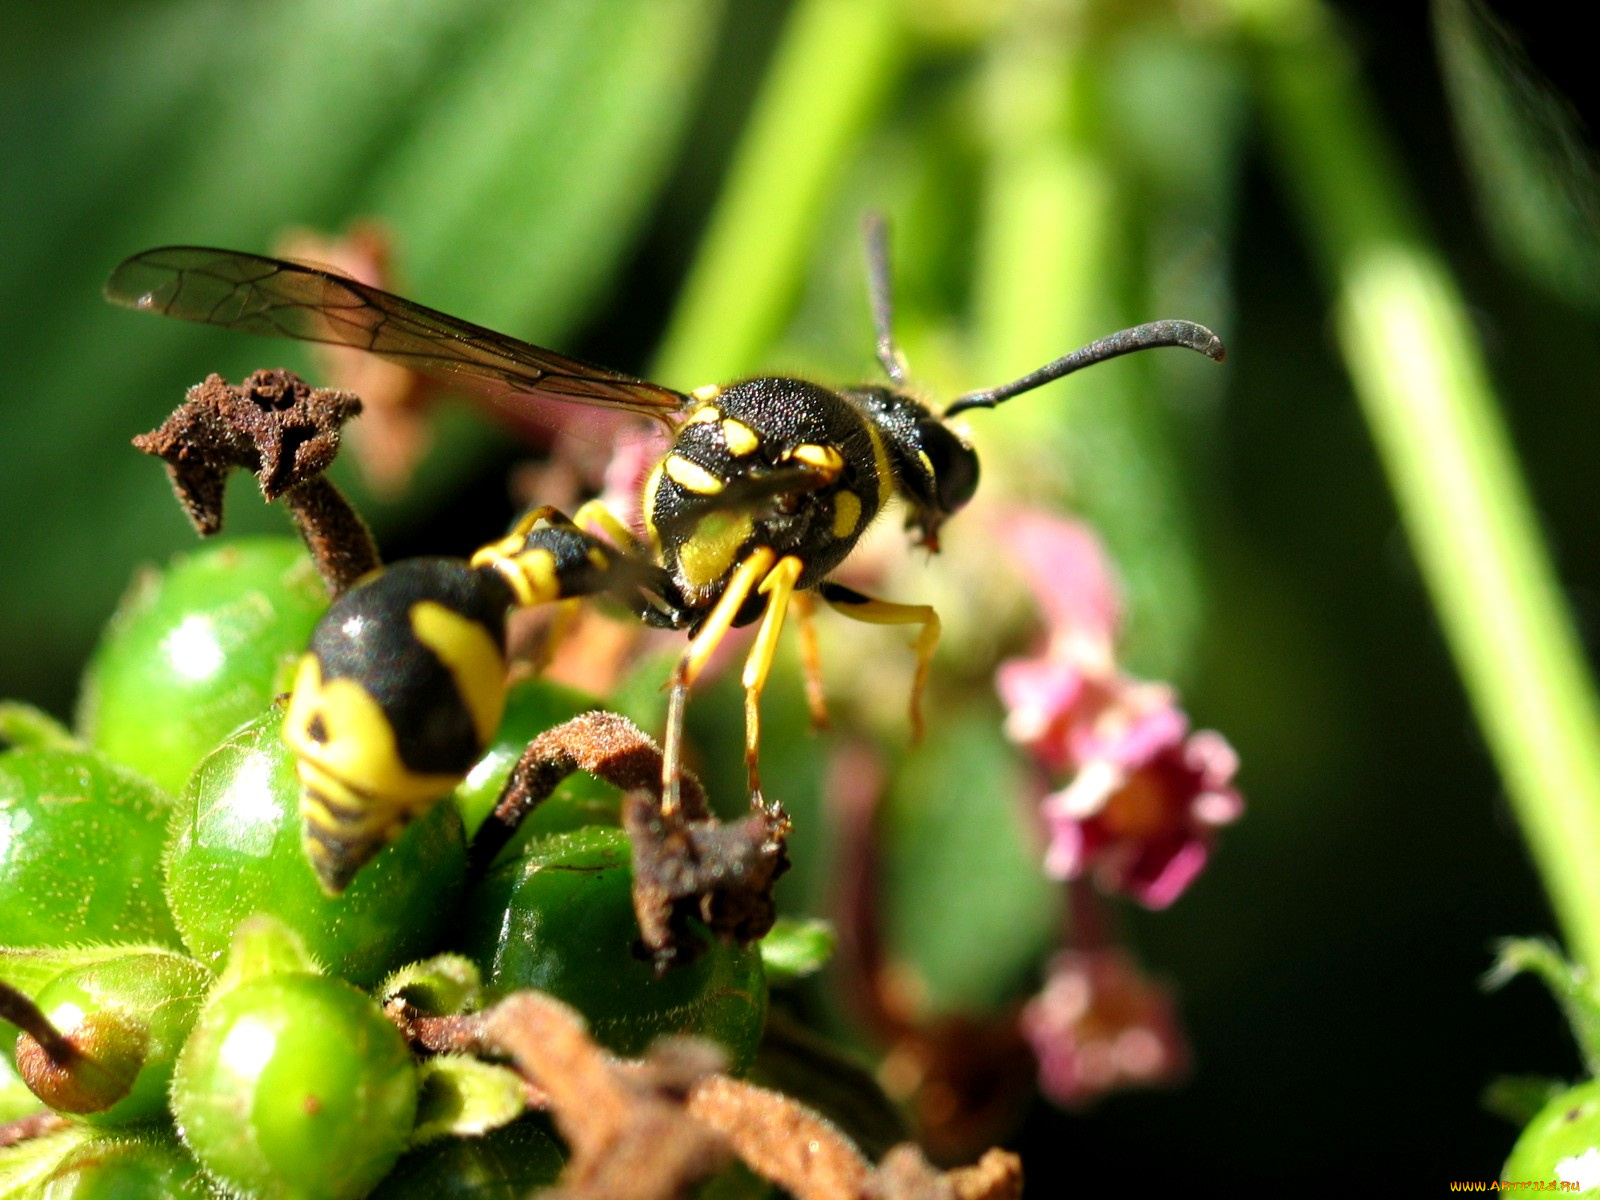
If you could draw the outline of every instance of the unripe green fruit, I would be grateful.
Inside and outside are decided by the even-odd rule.
[[[223,993],[207,1005],[179,1059],[172,1086],[172,1108],[182,1138],[208,1172],[223,1183],[253,1197],[350,1198],[365,1196],[398,1160],[413,1125],[417,1101],[416,1071],[404,1040],[368,996],[333,978],[306,974],[282,974],[249,981]]]
[[[195,957],[214,967],[225,954],[240,923],[257,912],[275,916],[297,933],[313,957],[332,971],[363,986],[373,985],[392,969],[430,953],[461,892],[466,868],[461,819],[449,802],[436,805],[360,871],[348,889],[336,896],[325,895],[303,853],[298,781],[291,756],[281,739],[282,707],[277,705],[238,731],[201,764],[175,806],[166,872],[168,901],[186,946]]]
[[[51,1107],[92,1124],[113,1126],[153,1119],[166,1112],[167,1089],[177,1057],[213,978],[200,964],[176,954],[141,953],[69,969],[41,989],[34,1001],[48,1021],[91,1061],[63,1067],[51,1062],[33,1039],[25,1034],[18,1044],[18,1065],[30,1086]]]
[[[555,1182],[565,1163],[565,1150],[550,1130],[547,1120],[539,1115],[530,1115],[480,1137],[440,1139],[406,1155],[372,1195],[370,1200],[520,1200]]]
[[[1592,1181],[1600,1176],[1600,1080],[1591,1080],[1574,1087],[1553,1098],[1524,1128],[1504,1166],[1501,1177],[1508,1181]]]
[[[538,678],[520,681],[509,690],[504,715],[492,743],[454,794],[471,838],[496,804],[513,767],[531,739],[583,713],[602,707],[601,701],[567,687]],[[614,787],[580,771],[564,780],[523,822],[500,856],[515,856],[533,838],[596,824],[617,826],[620,822],[621,793]]]
[[[203,1176],[197,1163],[168,1133],[149,1132],[135,1137],[97,1138],[70,1152],[40,1184],[40,1200],[209,1200],[220,1195]]]
[[[124,596],[86,670],[78,714],[79,732],[111,759],[141,771],[172,792],[179,792],[198,761],[235,728],[258,714],[276,694],[287,689],[316,622],[328,604],[328,594],[302,546],[291,538],[262,538],[217,545],[175,559],[165,569],[142,572]]]
[[[523,856],[496,864],[466,901],[458,947],[479,963],[487,989],[501,995],[523,988],[537,988],[573,1006],[587,1019],[597,1039],[619,1054],[638,1055],[657,1037],[669,1034],[698,1034],[722,1042],[736,1071],[752,1058],[765,1024],[766,987],[758,948],[726,945],[716,940],[696,962],[671,968],[661,979],[634,951],[640,935],[632,907],[630,843],[620,829],[597,827],[547,837],[533,844]]]
[[[0,944],[12,947],[121,942],[178,945],[178,936],[160,888],[160,869],[170,798],[144,778],[109,763],[101,755],[85,749],[41,748],[0,752]]]

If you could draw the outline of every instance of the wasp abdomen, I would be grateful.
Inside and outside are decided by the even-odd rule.
[[[319,623],[297,675],[283,736],[297,757],[307,851],[323,884],[334,892],[414,818],[453,789],[480,756],[499,723],[505,700],[505,617],[514,600],[509,584],[493,570],[474,568],[459,559],[411,559],[367,578],[340,597]]]

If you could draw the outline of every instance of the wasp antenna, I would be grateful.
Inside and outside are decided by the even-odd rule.
[[[1097,340],[1007,384],[968,393],[959,397],[944,410],[943,416],[948,417],[969,409],[991,408],[1008,399],[1088,366],[1130,353],[1161,347],[1181,347],[1191,349],[1219,362],[1224,359],[1226,350],[1220,337],[1204,326],[1186,320],[1162,320],[1123,330]]]
[[[904,385],[907,373],[905,361],[894,341],[892,330],[892,292],[888,254],[888,221],[881,212],[868,212],[862,222],[867,255],[869,299],[875,331],[877,358],[891,381],[897,385]]]

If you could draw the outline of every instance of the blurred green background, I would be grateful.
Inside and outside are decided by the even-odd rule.
[[[1015,1136],[1038,1196],[1060,1185],[1486,1179],[1498,1171],[1515,1129],[1482,1109],[1479,1092],[1499,1072],[1579,1073],[1552,1003],[1530,982],[1487,996],[1477,986],[1497,936],[1555,931],[1552,917],[1453,665],[1334,336],[1329,287],[1344,189],[1405,196],[1414,238],[1440,255],[1459,285],[1582,637],[1596,619],[1594,379],[1600,378],[1591,150],[1557,135],[1465,6],[1443,5],[1439,37],[1424,6],[936,0],[728,0],[429,0],[93,2],[0,6],[0,323],[6,331],[0,434],[0,692],[70,714],[78,667],[134,567],[193,544],[157,466],[128,447],[206,373],[311,363],[303,349],[138,317],[101,304],[97,290],[116,260],[151,245],[192,242],[267,252],[283,230],[381,218],[394,235],[403,293],[481,323],[683,388],[760,369],[874,378],[856,224],[869,207],[893,218],[901,336],[917,380],[940,397],[1007,379],[1118,325],[1169,315],[1206,321],[1229,342],[1226,367],[1166,354],[1097,370],[972,424],[994,494],[1074,507],[1099,523],[1128,584],[1132,667],[1179,683],[1189,712],[1238,747],[1249,810],[1201,881],[1168,913],[1127,915],[1144,964],[1177,987],[1196,1060],[1189,1084],[1067,1115],[1037,1101]],[[462,408],[446,413],[436,453],[404,500],[376,503],[342,466],[389,553],[464,552],[503,524],[513,437]],[[1383,172],[1376,180],[1317,173],[1324,145],[1282,121],[1284,64],[1296,53],[1329,67],[1370,108]],[[976,663],[986,651],[977,606],[933,561],[922,569],[952,624],[953,679],[937,697],[980,759],[1000,718]],[[900,929],[904,951],[962,1002],[1025,985],[1049,915],[1024,927],[975,983],[938,956],[973,938],[954,911],[951,930]],[[1582,113],[1587,98],[1556,23],[1506,5],[1535,63]],[[241,479],[231,493],[231,530],[282,529]],[[952,836],[997,870],[1025,873],[1027,860],[983,855],[976,803]],[[803,832],[799,855],[826,855],[825,837]],[[1002,891],[1036,902],[1031,878]],[[904,663],[884,670],[898,702]]]

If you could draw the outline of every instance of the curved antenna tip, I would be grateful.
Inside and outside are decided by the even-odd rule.
[[[1168,319],[1153,322],[1117,332],[1087,345],[1007,384],[966,394],[953,401],[943,412],[946,417],[975,408],[991,408],[1006,400],[1088,366],[1130,353],[1161,347],[1178,347],[1191,349],[1217,362],[1225,360],[1226,349],[1220,337],[1206,326],[1188,320]]]
[[[1183,321],[1183,324],[1192,325],[1199,338],[1195,343],[1185,343],[1193,349],[1216,362],[1224,362],[1227,356],[1226,346],[1217,334],[1205,326]]]

